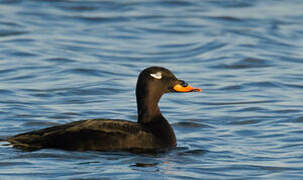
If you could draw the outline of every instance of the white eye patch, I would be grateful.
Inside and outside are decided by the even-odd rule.
[[[153,78],[160,79],[162,78],[162,73],[160,72],[156,72],[158,73],[150,74]]]

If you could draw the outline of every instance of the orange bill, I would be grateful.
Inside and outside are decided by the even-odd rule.
[[[177,84],[172,88],[177,92],[200,92],[203,90],[200,88],[195,88],[189,85],[185,86],[185,87],[179,84]]]

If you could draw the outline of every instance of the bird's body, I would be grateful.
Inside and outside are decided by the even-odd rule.
[[[168,147],[167,141],[162,141],[163,139],[157,137],[157,134],[153,134],[153,128],[143,126],[135,122],[123,120],[105,119],[92,119],[90,120],[86,120],[78,121],[62,125],[55,126],[22,134],[13,137],[8,139],[14,146],[26,150],[34,150],[44,148],[55,148],[59,149],[83,151],[88,150],[104,151],[123,150],[129,151],[136,150],[148,151],[154,149],[160,149]],[[169,144],[170,148],[176,146],[176,140],[173,135]],[[160,137],[163,134],[157,133]],[[165,128],[164,133],[167,132]]]
[[[169,92],[183,92],[202,91],[187,85],[184,81],[178,79],[167,69],[160,67],[151,67],[142,71],[139,76],[137,83],[136,93],[138,108],[138,123],[124,120],[106,119],[95,119],[78,121],[74,122],[25,133],[14,136],[7,139],[14,147],[20,148],[26,150],[35,150],[45,148],[51,148],[82,151],[88,150],[107,151],[124,150],[128,151],[135,150],[149,151],[149,150],[169,148],[176,146],[176,138],[173,129],[168,122],[162,115],[158,106],[158,102],[163,94]]]

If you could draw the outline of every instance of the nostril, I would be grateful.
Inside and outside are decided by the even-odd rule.
[[[188,86],[188,85],[185,81],[181,80],[180,81],[180,85],[184,87]]]

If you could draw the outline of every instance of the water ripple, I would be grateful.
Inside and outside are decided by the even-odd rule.
[[[0,179],[34,179],[38,177],[46,179],[104,179],[113,178],[143,179],[147,177],[151,179],[302,179],[302,106],[302,51],[303,43],[302,4],[295,0],[285,1],[230,1],[214,0],[210,1],[178,0],[122,1],[44,0],[5,0],[0,2],[0,140],[19,133],[83,119],[100,118],[125,119],[133,121],[137,119],[135,91],[136,77],[143,68],[154,65],[167,67],[173,71],[177,77],[203,89],[202,93],[167,94],[162,97],[160,107],[163,114],[173,126],[177,139],[178,146],[172,150],[142,154],[115,152],[73,152],[57,150],[44,150],[33,152],[24,152],[14,149],[3,140],[0,145]]]

